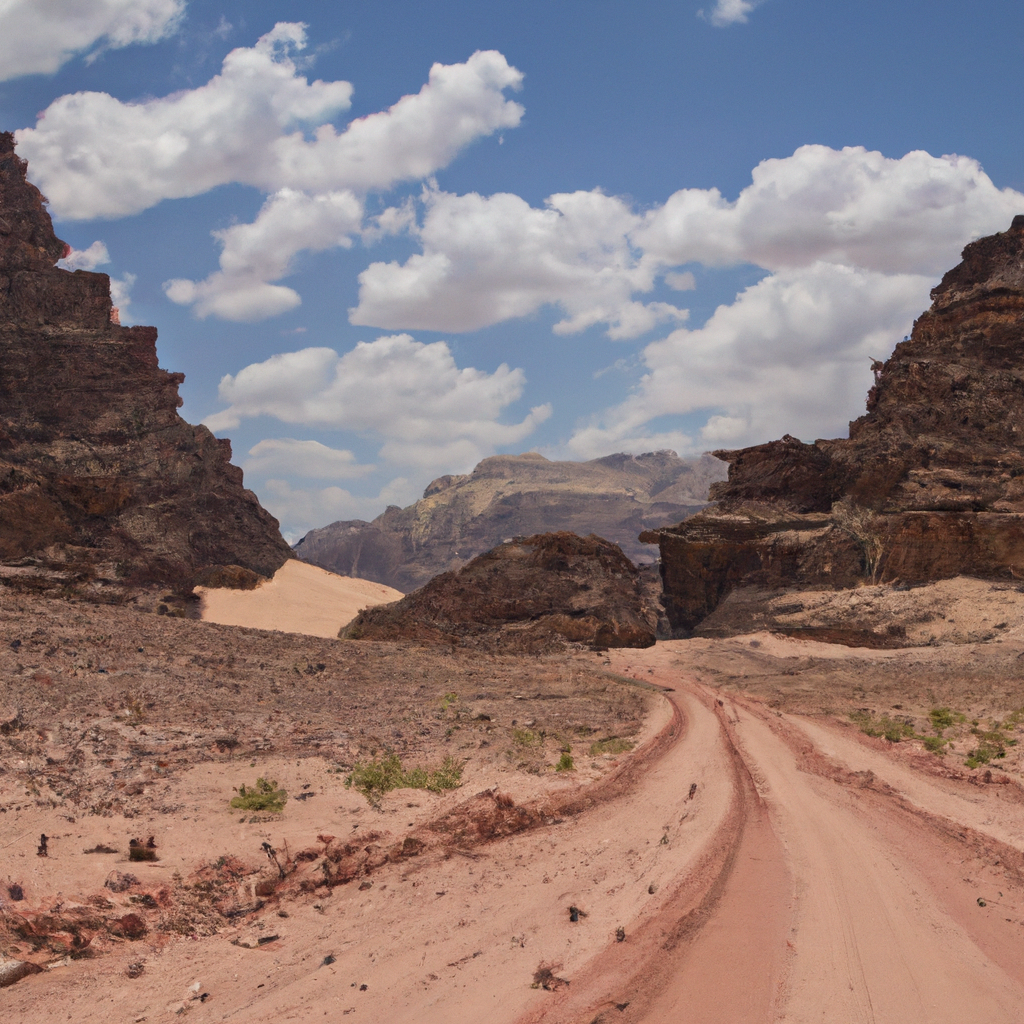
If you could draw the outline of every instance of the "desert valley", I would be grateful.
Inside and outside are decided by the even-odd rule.
[[[31,1022],[257,1021],[492,1022],[1016,1022],[1024,1013],[1024,570],[1024,216],[970,245],[932,294],[933,304],[883,365],[849,438],[807,444],[791,438],[687,461],[668,451],[557,463],[534,453],[486,458],[471,474],[438,478],[415,505],[310,531],[292,550],[231,461],[230,444],[178,416],[180,376],[158,368],[154,328],[120,326],[106,275],[55,267],[65,250],[9,133],[0,135],[0,1006],[4,1019]]]

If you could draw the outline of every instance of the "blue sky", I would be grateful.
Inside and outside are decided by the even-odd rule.
[[[535,450],[560,459],[671,447],[683,453],[758,443],[788,432],[806,439],[841,435],[863,408],[871,358],[885,358],[928,303],[928,292],[968,240],[1003,228],[1024,208],[1023,7],[990,1],[827,4],[805,0],[422,2],[134,0],[5,0],[0,18],[0,127],[15,131],[32,177],[49,198],[59,234],[77,250],[70,265],[110,272],[125,321],[158,326],[161,365],[185,372],[183,415],[233,439],[236,463],[290,538],[338,518],[372,518],[389,503],[407,504],[438,474],[465,471],[487,454]]]

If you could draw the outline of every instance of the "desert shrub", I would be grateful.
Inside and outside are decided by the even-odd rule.
[[[536,733],[528,729],[522,728],[512,728],[512,740],[517,746],[524,747],[532,747],[540,745],[541,741],[541,737]]]
[[[592,743],[589,749],[590,756],[594,757],[606,754],[617,754],[626,752],[632,750],[635,745],[633,741],[627,739],[616,737],[611,737],[603,740]]]
[[[575,771],[575,767],[574,760],[571,753],[571,748],[566,747],[562,752],[558,762],[555,766],[555,772]]]
[[[261,812],[278,813],[283,811],[287,796],[286,791],[277,789],[276,781],[259,777],[254,787],[247,788],[244,784],[237,789],[238,795],[230,800],[230,807],[238,809]]]
[[[941,736],[944,729],[952,727],[954,723],[954,715],[951,709],[947,707],[932,708],[928,715],[932,725],[935,730],[937,735]]]
[[[949,742],[939,736],[927,736],[923,738],[923,746],[929,751],[935,753],[943,753],[947,742]]]
[[[392,790],[402,788],[425,789],[435,792],[457,788],[461,783],[462,767],[454,757],[447,756],[438,768],[431,769],[420,767],[405,770],[397,753],[390,752],[365,764],[357,762],[345,780],[345,788],[354,788],[364,796],[372,806],[378,806],[381,798]]]
[[[886,713],[876,718],[868,712],[856,712],[850,716],[864,734],[874,737],[883,737],[893,743],[899,742],[901,739],[914,737],[915,733],[912,725],[902,721],[890,718]]]

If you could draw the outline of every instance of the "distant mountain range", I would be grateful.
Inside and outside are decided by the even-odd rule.
[[[706,507],[710,485],[726,478],[726,465],[709,455],[685,460],[670,450],[636,455],[616,454],[586,462],[551,461],[536,453],[486,458],[470,474],[440,477],[427,487],[422,499],[404,509],[392,505],[373,521],[340,521],[309,532],[293,547],[299,558],[339,574],[373,580],[410,593],[441,572],[457,569],[474,557],[510,539],[564,530],[583,535],[594,534],[615,542],[634,563],[656,562],[657,547],[638,542],[639,533],[677,523]]]

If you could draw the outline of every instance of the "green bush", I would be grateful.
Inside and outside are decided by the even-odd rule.
[[[575,767],[574,760],[571,754],[571,748],[566,747],[562,752],[558,762],[555,766],[555,772],[575,771]]]
[[[929,713],[929,717],[937,735],[941,736],[944,729],[952,727],[954,723],[954,715],[951,709],[947,707],[932,708]]]
[[[947,741],[939,736],[927,736],[923,738],[923,746],[929,751],[935,753],[944,753],[944,751]]]
[[[405,770],[399,756],[392,752],[363,764],[357,762],[345,780],[345,788],[354,788],[363,795],[371,805],[378,806],[382,797],[392,790],[401,788],[424,789],[434,792],[457,788],[461,783],[462,767],[454,757],[447,756],[438,768],[430,769],[421,767]]]
[[[541,737],[529,729],[521,728],[512,728],[512,734],[513,742],[517,745],[523,747],[532,747],[540,745],[541,741]]]
[[[851,718],[865,734],[874,737],[883,737],[894,743],[898,742],[902,739],[914,737],[915,733],[912,726],[902,721],[892,719],[885,713],[877,719],[865,711],[851,714]]]
[[[250,811],[277,813],[282,813],[287,797],[286,791],[277,789],[276,781],[259,777],[255,786],[247,789],[245,785],[240,786],[237,791],[239,795],[231,799],[230,807]]]

